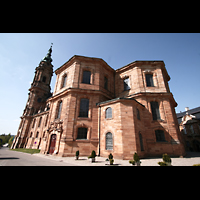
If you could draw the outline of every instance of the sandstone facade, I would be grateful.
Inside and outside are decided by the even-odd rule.
[[[184,155],[184,150],[176,116],[175,109],[177,105],[169,88],[168,83],[170,78],[167,72],[163,61],[136,61],[125,66],[117,70],[112,69],[105,61],[99,58],[94,58],[75,55],[69,60],[55,71],[57,77],[54,91],[52,97],[50,94],[50,82],[53,72],[53,66],[51,63],[51,48],[46,56],[48,59],[43,59],[36,70],[36,74],[30,89],[29,98],[23,114],[17,135],[13,143],[12,148],[40,148],[42,154],[50,153],[55,155],[64,156],[75,156],[75,152],[79,150],[81,156],[88,156],[94,149],[98,155],[107,157],[110,152],[117,158],[128,159],[132,159],[134,152],[137,152],[140,157],[161,155],[165,153],[178,156]]]

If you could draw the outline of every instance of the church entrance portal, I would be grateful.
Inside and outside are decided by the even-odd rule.
[[[53,154],[54,150],[55,150],[56,138],[56,134],[52,134],[51,136],[49,150],[49,154]]]

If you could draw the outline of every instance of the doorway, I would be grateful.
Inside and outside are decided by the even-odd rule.
[[[54,150],[55,150],[56,140],[56,134],[52,134],[51,136],[49,150],[49,154],[53,154]]]

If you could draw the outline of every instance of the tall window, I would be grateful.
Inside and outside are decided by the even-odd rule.
[[[88,71],[84,70],[83,73],[82,83],[89,84],[90,84],[91,72],[92,71]]]
[[[77,140],[78,139],[87,139],[87,128],[78,128]]]
[[[89,105],[89,99],[87,99],[83,98],[82,100],[81,98],[80,104],[80,108],[79,117],[88,117]]]
[[[152,101],[151,103],[150,101],[151,107],[151,108],[153,120],[160,120],[161,118],[160,117],[159,106],[158,102],[154,101]]]
[[[131,89],[130,86],[130,82],[129,78],[125,78],[127,79],[124,79],[124,91],[130,90]]]
[[[104,89],[108,90],[108,79],[105,75],[104,80]]]
[[[62,83],[61,88],[65,87],[66,85],[67,79],[67,75],[65,74],[62,79]]]
[[[143,142],[142,134],[139,132],[140,146],[141,151],[144,151]]]
[[[33,120],[32,128],[34,128],[36,119]]]
[[[36,138],[38,138],[39,132],[36,133]]]
[[[146,86],[149,87],[154,87],[153,79],[153,75],[151,74],[146,74]]]
[[[108,132],[106,135],[106,150],[113,150],[113,142],[112,133]]]
[[[111,118],[112,118],[112,108],[110,107],[106,109],[106,119]]]
[[[38,127],[40,127],[42,119],[42,117],[40,117]]]
[[[62,105],[62,101],[61,100],[58,104],[58,108],[57,112],[56,119],[59,119],[61,114]]]
[[[140,112],[138,108],[136,108],[137,112],[137,119],[140,120]]]
[[[46,81],[46,76],[43,76],[42,81],[43,82],[45,83]]]
[[[155,131],[156,137],[156,141],[159,142],[165,142],[166,141],[165,138],[164,131],[162,130],[157,130]]]

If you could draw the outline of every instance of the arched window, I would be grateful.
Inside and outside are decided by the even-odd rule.
[[[112,133],[108,132],[106,135],[106,150],[113,150],[113,142]]]
[[[140,120],[140,112],[138,108],[136,108],[137,112],[137,119]]]
[[[33,120],[32,128],[34,128],[36,119]]]
[[[38,127],[40,127],[42,119],[42,117],[40,117]]]
[[[140,146],[141,151],[144,151],[143,142],[143,140],[141,132],[139,132]]]
[[[106,109],[106,119],[111,118],[112,118],[112,109],[113,108],[109,107]]]
[[[39,132],[36,133],[36,138],[38,138]]]
[[[56,119],[59,119],[61,114],[62,105],[62,101],[61,100],[58,104],[57,112]]]

